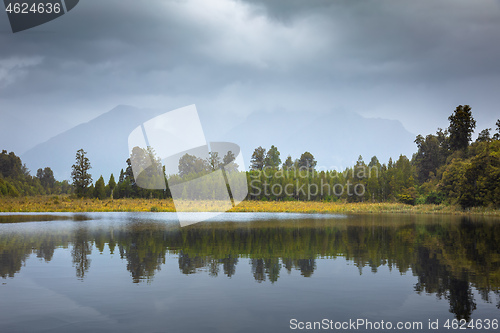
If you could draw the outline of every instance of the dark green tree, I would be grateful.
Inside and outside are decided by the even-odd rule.
[[[313,171],[317,164],[317,162],[314,157],[310,152],[306,151],[301,156],[298,162],[298,168],[301,170],[306,170]]]
[[[283,164],[282,168],[286,171],[288,171],[292,169],[294,164],[290,155],[288,155],[287,158]]]
[[[273,144],[270,149],[267,152],[264,162],[265,167],[268,168],[277,169],[280,167],[281,161],[280,157],[280,153],[277,148]]]
[[[113,193],[116,186],[116,182],[112,173],[109,180],[107,187],[108,191],[107,196],[113,198]]]
[[[92,183],[92,178],[90,173],[91,165],[89,160],[86,156],[86,152],[82,149],[79,149],[76,154],[76,162],[72,167],[72,171],[71,175],[77,196],[82,197],[86,195],[87,189]]]
[[[130,157],[131,169],[127,168],[126,173],[130,176],[132,172],[134,179],[134,186],[137,186],[143,189],[154,189],[163,187],[165,185],[164,180],[164,173],[160,158],[156,156],[154,149],[149,146],[147,148],[133,147]],[[145,192],[136,188],[136,192]]]
[[[496,132],[493,137],[494,140],[500,140],[500,119],[498,119],[496,123],[497,129],[496,127]]]
[[[482,130],[478,135],[476,142],[488,142],[492,139],[490,134],[491,128],[487,128],[487,129]]]
[[[250,162],[251,162],[250,169],[253,170],[261,170],[264,168],[265,164],[266,149],[260,146],[259,147],[255,149],[252,155]]]
[[[231,152],[233,151],[228,151],[226,155],[223,158],[223,164],[226,165],[234,161],[235,159],[234,153]]]
[[[51,193],[56,183],[53,172],[50,167],[45,167],[47,168],[41,169],[41,168],[37,170],[37,174],[36,176],[39,180],[41,184],[45,189],[48,193]]]
[[[121,169],[119,179],[119,183],[118,181],[119,185],[121,182],[122,184],[125,178],[125,174],[123,169]]]
[[[14,154],[14,152],[7,153],[4,149],[0,155],[0,174],[5,178],[19,179],[23,175],[22,168],[23,166],[20,158]]]
[[[440,145],[439,137],[431,134],[424,138],[422,135],[418,135],[415,140],[418,150],[414,157],[413,161],[416,167],[417,177],[420,183],[423,183],[429,179],[431,173],[436,174],[439,167],[445,163],[446,157],[446,153]]]
[[[211,169],[210,166],[206,160],[186,153],[179,160],[179,164],[178,168],[180,177],[184,177],[190,174],[204,173]]]
[[[222,162],[219,156],[218,152],[209,152],[209,157],[207,158],[207,162],[211,170],[214,171],[220,169]]]
[[[494,141],[492,142],[482,143],[479,154],[468,161],[465,171],[458,183],[459,188],[458,197],[460,205],[464,208],[476,206],[492,206],[496,208],[500,207],[500,142]]]
[[[97,182],[95,183],[94,192],[94,197],[99,199],[101,200],[105,199],[106,195],[106,192],[104,179],[102,175],[101,175]]]
[[[471,139],[472,134],[476,126],[476,122],[472,115],[471,109],[469,105],[459,105],[455,110],[453,114],[449,117],[450,125],[448,131],[450,135],[450,146],[451,150],[455,151],[460,150],[465,150],[468,146]]]
[[[223,158],[223,160],[224,170],[228,172],[234,172],[238,171],[239,166],[235,161],[235,157],[232,151],[228,151],[226,155]]]

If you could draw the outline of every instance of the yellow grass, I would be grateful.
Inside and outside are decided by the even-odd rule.
[[[0,199],[0,212],[136,212],[151,211],[174,212],[175,210],[172,200],[148,199],[120,199],[116,200],[80,199],[74,199],[67,196],[35,196],[37,197],[3,198]]]
[[[345,214],[378,213],[428,214],[483,215],[500,216],[500,210],[488,208],[475,208],[468,211],[463,211],[458,206],[435,205],[424,205],[412,206],[399,203],[340,203],[288,201],[284,202],[244,201],[229,211],[236,212],[281,212],[304,213],[340,213]],[[175,212],[175,207],[171,199],[117,199],[113,200],[83,199],[76,199],[65,196],[35,196],[37,197],[0,198],[0,212],[152,212]],[[185,203],[185,207],[190,207],[182,211],[218,211],[218,205],[208,201],[199,201],[190,203]]]

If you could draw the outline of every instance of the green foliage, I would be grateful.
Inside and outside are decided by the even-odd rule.
[[[431,174],[436,174],[439,167],[445,163],[448,154],[446,145],[445,144],[446,140],[440,140],[439,135],[427,135],[424,140],[422,135],[418,135],[415,141],[417,145],[418,150],[414,157],[414,163],[416,167],[417,178],[420,183],[423,183],[428,180]]]
[[[38,195],[53,194],[70,193],[72,189],[67,182],[59,182],[55,181],[52,170],[48,168],[38,170],[38,177],[31,176],[27,167],[22,163],[21,159],[12,152],[8,153],[4,149],[0,155],[0,178],[3,178],[2,192],[4,196],[17,196]]]
[[[285,161],[282,166],[282,168],[286,171],[290,171],[292,168],[294,164],[290,155],[288,155],[287,159]]]
[[[85,196],[89,194],[87,190],[92,183],[92,178],[89,172],[91,168],[90,162],[86,155],[86,153],[83,149],[77,150],[76,157],[75,156],[76,162],[72,167],[72,171],[71,175],[77,196],[81,197]],[[93,194],[91,191],[91,195]]]
[[[165,169],[161,164],[161,162],[151,147],[145,149],[138,147],[133,147],[130,158],[126,159],[127,166],[126,170],[121,170],[118,183],[113,187],[115,176],[111,175],[107,188],[107,194],[115,199],[124,198],[165,198],[170,197],[170,192],[165,177]],[[135,170],[132,167],[132,161],[133,161]],[[203,165],[207,165],[205,160]],[[134,174],[137,174],[137,180]]]
[[[211,169],[211,165],[204,159],[186,153],[186,154],[182,156],[179,160],[179,164],[178,168],[180,177],[184,177],[192,174],[206,173]],[[218,160],[218,154],[213,156],[215,158]]]
[[[39,168],[37,171],[37,175],[36,176],[39,180],[41,184],[44,188],[45,189],[47,194],[52,193],[56,184],[56,181],[54,177],[53,171],[48,167],[47,167],[43,169]]]
[[[97,182],[95,184],[94,193],[93,197],[102,200],[106,198],[107,197],[106,192],[104,179],[102,175],[101,175]]]
[[[110,178],[106,187],[106,195],[109,197],[113,198],[113,194],[114,190],[115,189],[117,184],[116,185],[115,179],[113,174],[111,174]]]
[[[252,155],[250,162],[251,163],[250,168],[252,170],[263,170],[265,163],[266,149],[260,146],[259,147],[255,149]]]
[[[281,161],[280,157],[280,153],[277,148],[273,144],[267,153],[265,159],[264,164],[266,168],[278,169],[280,167]]]
[[[317,162],[314,157],[310,152],[306,151],[301,156],[298,162],[298,168],[301,169],[310,170],[310,171],[314,170],[317,164]]]
[[[402,194],[398,195],[398,201],[402,203],[411,205],[415,205],[416,199],[409,194]]]
[[[417,150],[411,161],[402,154],[395,162],[391,159],[384,165],[374,155],[367,166],[361,155],[355,165],[344,170],[315,171],[317,163],[311,152],[305,152],[295,162],[289,154],[281,167],[280,151],[273,144],[268,151],[260,146],[254,150],[247,178],[249,193],[248,198],[254,200],[275,200],[279,201],[302,200],[312,201],[373,202],[398,201],[408,204],[459,204],[464,208],[479,206],[500,207],[500,119],[496,123],[496,133],[492,136],[489,129],[482,130],[475,143],[469,144],[476,123],[469,105],[459,105],[449,119],[450,125],[447,130],[438,129],[436,133],[425,136],[418,135],[415,140]],[[223,158],[212,152],[207,159],[185,154],[179,160],[179,174],[167,177],[159,159],[151,147],[144,149],[134,146],[125,170],[121,170],[117,184],[112,174],[106,186],[102,177],[93,186],[91,176],[88,172],[91,167],[85,151],[81,148],[76,155],[76,162],[72,167],[72,178],[76,194],[80,197],[85,196],[100,198],[171,198],[169,183],[176,184],[186,181],[199,179],[224,166],[225,176],[228,180],[237,181],[239,173],[234,154],[229,151]],[[0,196],[15,196],[72,193],[73,187],[66,181],[56,181],[51,168],[38,169],[36,177],[30,176],[27,168],[15,154],[3,150],[0,156]],[[187,198],[227,198],[227,184],[221,184],[220,178],[212,175],[199,182],[191,190],[195,193],[185,193]],[[157,189],[166,184],[166,189]]]
[[[235,162],[235,156],[232,151],[228,151],[226,155],[223,157],[223,161],[224,169],[227,173],[238,172],[239,165]]]
[[[453,159],[450,163],[445,166],[440,183],[440,192],[444,194],[448,198],[456,198],[459,196],[461,184],[464,178],[467,165],[468,164],[461,159]]]
[[[207,162],[211,171],[219,170],[223,163],[220,158],[218,152],[209,152],[209,157],[207,158]]]
[[[0,175],[5,178],[20,179],[24,177],[23,170],[23,166],[20,158],[14,154],[14,152],[7,153],[4,149],[0,155]]]
[[[0,175],[0,196],[4,196],[17,197],[19,196],[19,193],[17,189],[7,180],[3,179],[2,175],[1,177]]]
[[[476,142],[487,142],[491,141],[491,133],[490,135],[491,128],[487,128],[487,129],[482,130],[478,135]]]
[[[496,140],[500,140],[500,119],[498,119],[496,123],[497,129],[496,127],[496,132],[493,136],[493,139]]]
[[[472,134],[476,126],[476,122],[473,117],[471,109],[469,105],[458,105],[453,114],[449,117],[450,125],[448,130],[450,135],[449,139],[450,141],[450,147],[452,151],[459,150],[465,150],[468,146],[471,139]]]
[[[458,196],[460,205],[465,208],[476,206],[483,206],[492,205],[500,209],[500,141],[495,141],[491,143],[483,142],[481,152],[476,156],[470,159],[465,168],[464,174],[464,178],[460,184],[459,194]]]
[[[428,194],[425,198],[425,203],[428,204],[434,204],[438,205],[444,202],[445,198],[443,194],[441,192],[433,191],[432,192]]]

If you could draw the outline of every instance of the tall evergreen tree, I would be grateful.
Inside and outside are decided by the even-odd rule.
[[[306,151],[301,156],[298,162],[298,168],[301,170],[305,169],[311,171],[316,167],[317,163],[317,162],[314,157],[310,152]]]
[[[101,175],[97,182],[95,183],[94,192],[94,197],[99,199],[101,200],[105,199],[106,195],[105,184],[103,176]]]
[[[259,147],[255,149],[252,155],[250,162],[251,162],[251,167],[250,165],[251,170],[261,170],[264,168],[265,164],[266,149],[260,146]]]
[[[110,179],[109,179],[107,187],[109,191],[108,196],[111,196],[109,197],[113,198],[113,193],[116,186],[116,182],[113,174],[111,174]]]
[[[294,164],[290,155],[288,155],[287,158],[283,164],[282,168],[284,169],[282,170],[288,171],[292,169]]]
[[[463,150],[467,148],[471,139],[472,134],[476,126],[476,122],[472,115],[471,109],[469,105],[459,105],[455,110],[453,114],[449,117],[450,125],[448,130],[450,135],[450,148],[454,151],[459,150]]]
[[[264,162],[265,167],[274,169],[278,169],[281,163],[280,154],[280,153],[277,148],[273,144],[267,153]]]
[[[76,162],[72,167],[72,171],[71,175],[77,196],[82,197],[86,195],[87,189],[92,183],[92,178],[90,173],[91,165],[89,160],[86,156],[86,152],[82,149],[79,149],[76,154]]]

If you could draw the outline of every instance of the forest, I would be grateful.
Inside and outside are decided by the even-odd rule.
[[[494,131],[490,128],[480,131],[475,142],[471,139],[477,125],[469,105],[458,105],[449,118],[449,127],[445,129],[438,128],[435,134],[419,135],[415,138],[416,152],[410,157],[401,154],[397,159],[383,163],[374,155],[367,163],[361,155],[354,165],[344,170],[327,170],[319,166],[313,154],[307,151],[295,159],[289,155],[282,161],[280,151],[274,145],[267,149],[259,147],[254,150],[246,176],[248,185],[247,200],[280,201],[373,202],[399,202],[411,205],[422,204],[435,204],[458,205],[462,208],[479,207],[500,208],[500,118],[496,123]],[[138,198],[171,198],[171,193],[168,185],[199,178],[220,169],[225,169],[225,176],[230,178],[241,172],[234,160],[234,154],[230,151],[222,155],[212,151],[205,159],[187,153],[180,158],[178,174],[166,175],[159,159],[152,148],[144,149],[135,147],[116,181],[113,173],[107,183],[101,175],[94,184],[91,173],[91,164],[83,149],[78,150],[72,170],[72,182],[55,180],[52,170],[48,167],[38,169],[35,176],[31,176],[29,171],[18,156],[4,149],[0,155],[0,196],[21,196],[69,194],[76,197],[88,197],[101,199]],[[216,192],[210,183],[197,189],[201,197],[208,197]],[[146,160],[150,161],[136,179],[132,165]],[[153,183],[166,184],[161,190],[142,185],[149,180]],[[332,144],[332,153],[336,150]]]

